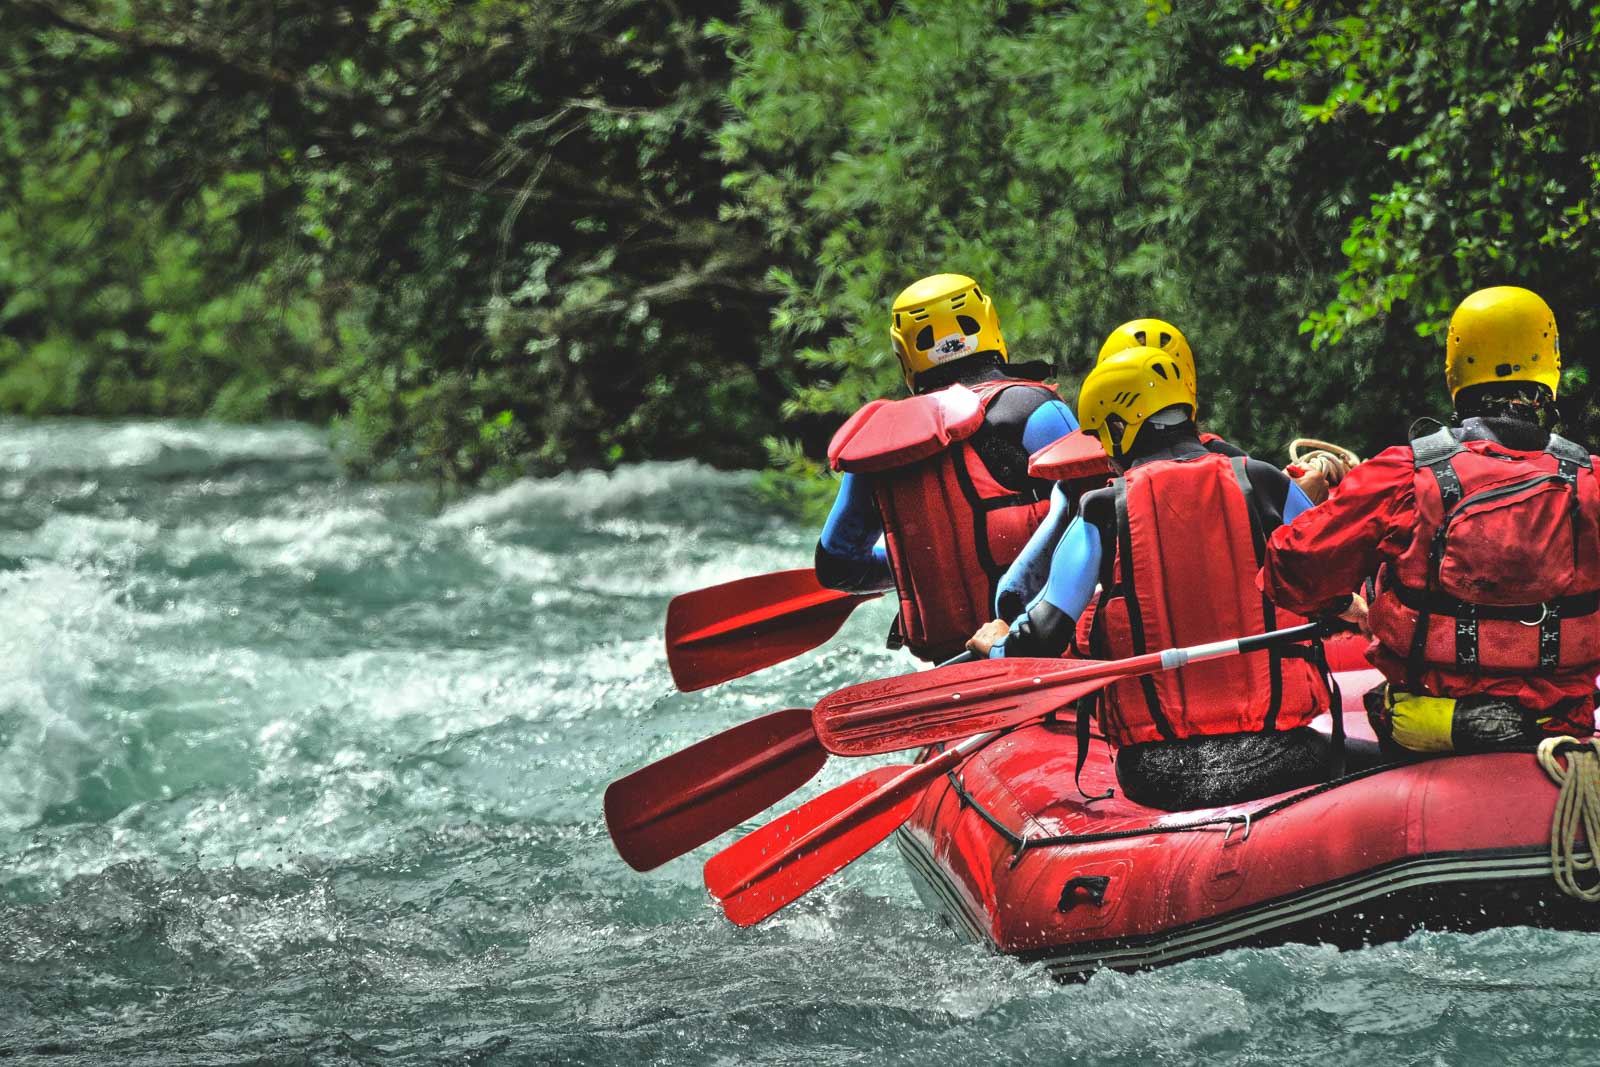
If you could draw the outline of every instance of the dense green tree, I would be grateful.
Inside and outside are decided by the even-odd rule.
[[[667,0],[12,0],[0,6],[0,411],[332,417],[361,466],[461,483],[494,474],[690,454],[726,464],[759,462],[762,436],[800,501],[826,499],[815,459],[830,430],[859,402],[900,388],[885,332],[885,304],[907,281],[936,270],[964,270],[989,283],[1017,358],[1055,360],[1069,396],[1111,326],[1150,313],[1182,324],[1198,349],[1203,422],[1270,457],[1296,432],[1334,437],[1366,452],[1402,438],[1410,415],[1444,413],[1439,327],[1462,294],[1483,284],[1522,283],[1547,294],[1562,320],[1571,412],[1580,434],[1600,430],[1581,362],[1593,339],[1600,9],[1570,0],[1474,2],[1223,0],[1206,5],[1028,0],[727,0],[689,7]]]
[[[495,469],[549,468],[693,452],[720,462],[750,462],[783,382],[757,365],[767,306],[759,244],[719,218],[722,170],[714,146],[728,61],[700,20],[733,8],[699,4],[690,15],[668,0],[486,0],[458,5],[422,0],[100,0],[15,0],[0,10],[8,70],[0,82],[0,109],[21,116],[7,130],[5,169],[89,167],[52,229],[52,239],[76,230],[81,250],[131,280],[158,270],[197,269],[222,292],[267,290],[264,275],[313,307],[321,333],[300,351],[272,332],[242,339],[231,369],[326,363],[359,458],[461,480]],[[121,349],[104,328],[66,313],[10,327],[3,373],[39,386],[30,410],[96,410],[84,390],[46,381],[62,347],[98,367],[119,362]],[[160,332],[157,322],[202,318],[192,296],[158,293],[122,303],[130,336]],[[104,279],[72,277],[64,251],[39,269],[62,301],[100,300]],[[150,411],[203,411],[225,394],[210,380],[183,384],[182,400],[146,403]],[[193,251],[149,249],[145,217],[160,217]],[[162,380],[176,368],[143,362],[117,370],[122,378]],[[107,195],[132,228],[100,226]],[[236,232],[217,227],[216,197],[228,198]],[[27,259],[31,237],[24,228],[2,246]],[[10,284],[39,288],[24,274]],[[72,100],[69,118],[52,107]]]
[[[1408,359],[1438,352],[1437,334],[1464,293],[1490,284],[1521,284],[1543,294],[1557,312],[1567,359],[1567,420],[1594,443],[1600,424],[1584,363],[1600,335],[1594,291],[1600,256],[1594,238],[1600,210],[1600,7],[1586,0],[1503,0],[1493,3],[1390,2],[1374,0],[1312,5],[1295,0],[1272,0],[1273,26],[1260,40],[1233,46],[1228,62],[1295,90],[1304,123],[1348,127],[1364,141],[1365,199],[1349,219],[1338,288],[1308,314],[1305,326],[1317,342],[1336,346],[1350,328],[1396,316],[1419,338],[1403,345]]]
[[[765,221],[782,265],[773,273],[785,293],[777,325],[827,380],[797,394],[793,410],[838,412],[897,386],[884,328],[885,301],[900,285],[931,270],[960,270],[984,279],[998,299],[1014,355],[1056,360],[1069,396],[1109,329],[1130,318],[1157,314],[1188,331],[1200,357],[1203,419],[1210,426],[1272,456],[1296,433],[1331,435],[1367,448],[1397,433],[1397,416],[1437,379],[1431,367],[1385,359],[1389,339],[1382,323],[1352,330],[1337,350],[1313,351],[1299,326],[1333,287],[1344,231],[1362,179],[1361,140],[1344,125],[1304,123],[1292,88],[1245,75],[1223,62],[1231,41],[1250,40],[1268,26],[1254,3],[1199,5],[1154,19],[1130,4],[1008,5],[976,0],[907,0],[891,9],[859,0],[819,0],[795,5],[747,4],[741,26],[728,30],[739,64],[731,92],[740,116],[723,134],[747,212]],[[779,448],[780,458],[800,466],[796,450]]]

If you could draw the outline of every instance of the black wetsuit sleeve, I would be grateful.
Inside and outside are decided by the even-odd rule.
[[[1202,446],[1208,451],[1231,458],[1246,457],[1247,452],[1220,438],[1202,440]]]
[[[1253,487],[1258,516],[1263,530],[1268,536],[1282,524],[1291,488],[1293,483],[1286,473],[1273,465],[1254,459],[1247,459],[1246,473]]]

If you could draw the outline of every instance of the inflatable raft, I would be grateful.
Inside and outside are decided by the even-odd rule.
[[[1100,968],[1142,969],[1237,947],[1311,941],[1348,947],[1401,938],[1420,928],[1468,931],[1511,925],[1600,930],[1600,907],[1565,896],[1552,880],[1550,834],[1557,789],[1530,753],[1503,753],[1450,757],[1350,774],[1335,782],[1231,807],[1171,813],[1140,807],[1121,796],[1090,802],[1074,788],[1075,732],[1071,721],[1025,727],[997,740],[929,790],[895,838],[924,901],[959,931],[1067,978]],[[1341,674],[1346,728],[1351,737],[1372,739],[1359,697],[1381,678],[1374,670]],[[1109,747],[1095,736],[1081,779],[1089,796],[1117,787]]]

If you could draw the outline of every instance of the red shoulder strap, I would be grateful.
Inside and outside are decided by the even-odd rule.
[[[1031,477],[1061,481],[1092,477],[1110,477],[1115,473],[1110,461],[1097,437],[1087,431],[1079,430],[1067,434],[1030,456],[1028,473]]]
[[[902,467],[932,456],[973,435],[983,423],[986,404],[977,392],[956,384],[936,392],[895,401],[879,400],[865,406],[847,421],[834,436],[829,448],[829,460],[833,470],[870,473]]]

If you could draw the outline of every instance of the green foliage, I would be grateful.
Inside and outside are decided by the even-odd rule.
[[[0,112],[6,115],[0,160],[15,207],[0,235],[0,285],[53,306],[7,320],[0,408],[337,417],[353,458],[364,467],[449,481],[686,453],[726,464],[754,462],[787,380],[761,363],[759,344],[769,305],[758,240],[719,217],[723,171],[714,146],[729,62],[702,20],[734,9],[632,0],[490,0],[458,5],[420,0],[243,0],[19,0],[0,8]],[[60,97],[73,101],[66,114],[42,105]]]
[[[532,471],[693,454],[729,466],[769,459],[768,491],[797,510],[824,507],[830,488],[816,457],[844,413],[902,387],[886,338],[886,302],[910,280],[941,269],[973,273],[996,296],[1015,359],[1055,361],[1068,397],[1110,328],[1143,314],[1177,321],[1198,349],[1204,422],[1267,457],[1298,433],[1333,438],[1366,452],[1401,438],[1412,415],[1444,413],[1439,326],[1466,291],[1509,281],[1543,292],[1561,319],[1578,431],[1600,430],[1582,357],[1595,333],[1593,228],[1600,201],[1600,9],[1570,0],[1117,3],[1112,0],[723,0],[691,7],[668,0],[13,0],[0,6],[0,411],[303,417],[333,422],[359,467],[453,484]]]
[[[1590,351],[1597,333],[1592,281],[1600,267],[1594,232],[1600,187],[1600,10],[1589,2],[1391,3],[1372,0],[1313,6],[1294,0],[1272,0],[1273,26],[1262,40],[1234,48],[1229,62],[1295,88],[1306,123],[1345,125],[1367,142],[1365,179],[1351,187],[1360,196],[1344,237],[1337,293],[1308,312],[1304,327],[1317,344],[1337,344],[1352,328],[1393,315],[1420,337],[1433,338],[1466,292],[1492,284],[1520,284],[1540,292],[1556,309],[1568,358]],[[1600,428],[1586,376],[1569,376],[1568,418],[1590,437]]]
[[[1241,1],[1189,8],[997,4],[983,0],[905,0],[891,10],[863,0],[816,0],[802,4],[747,3],[739,26],[723,28],[739,62],[729,95],[739,112],[722,133],[743,215],[764,223],[779,264],[769,275],[783,296],[774,320],[779,340],[824,379],[795,393],[790,414],[836,415],[897,387],[898,373],[884,337],[886,299],[911,279],[940,269],[982,278],[997,299],[1014,358],[1055,360],[1069,395],[1111,327],[1150,314],[1178,322],[1196,344],[1202,369],[1202,414],[1208,425],[1270,455],[1297,433],[1317,433],[1365,446],[1395,435],[1437,373],[1422,360],[1401,368],[1380,364],[1387,338],[1379,327],[1356,332],[1335,359],[1312,350],[1298,327],[1334,285],[1347,189],[1360,178],[1362,143],[1340,124],[1303,124],[1293,94],[1225,64],[1227,46],[1270,28],[1255,5]]]

